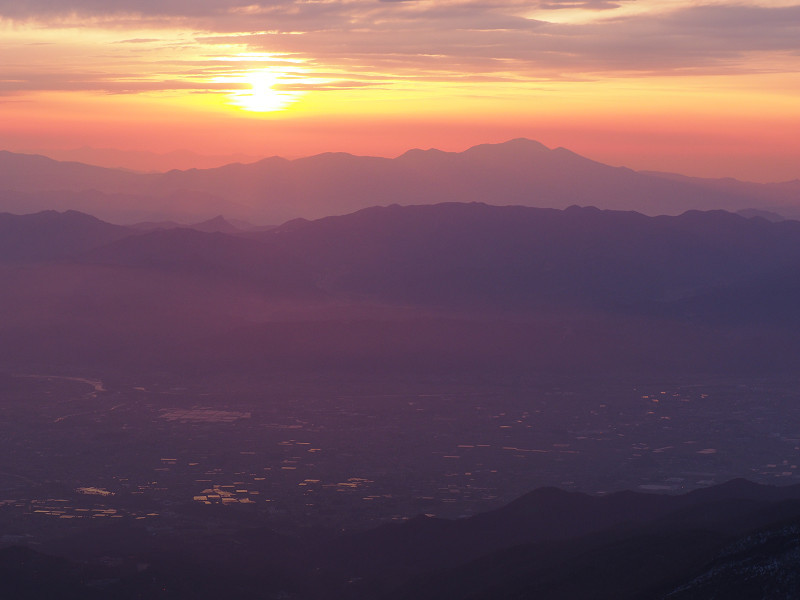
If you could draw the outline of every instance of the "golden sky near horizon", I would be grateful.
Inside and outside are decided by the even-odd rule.
[[[800,2],[777,0],[696,2],[687,0],[259,0],[0,0],[0,148],[17,151],[93,146],[165,152],[182,148],[201,153],[300,156],[329,150],[393,156],[413,147],[460,150],[475,144],[525,136],[613,164],[710,176],[726,176],[765,181],[800,177]]]

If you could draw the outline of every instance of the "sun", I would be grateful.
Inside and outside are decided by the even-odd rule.
[[[245,72],[226,81],[248,85],[249,88],[229,92],[230,103],[244,110],[254,112],[273,112],[285,110],[289,106],[297,101],[304,93],[299,91],[275,89],[282,83],[280,76],[270,69],[259,69]]]

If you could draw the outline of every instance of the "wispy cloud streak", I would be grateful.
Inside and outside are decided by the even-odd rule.
[[[800,69],[800,4],[782,1],[697,3],[681,0],[559,0],[535,1],[497,0],[264,0],[252,2],[237,0],[0,0],[0,16],[12,41],[0,46],[0,93],[30,90],[93,90],[113,93],[169,89],[218,90],[211,79],[202,80],[202,68],[218,77],[248,68],[230,57],[247,53],[266,53],[278,57],[269,65],[260,60],[257,68],[280,68],[291,59],[312,79],[309,89],[327,90],[386,85],[390,80],[495,81],[583,80],[598,77],[632,77],[654,75],[728,74]],[[64,35],[51,44],[53,71],[47,72],[47,52],[31,52],[27,60],[14,36],[27,36],[27,41],[47,41],[49,32],[77,29],[105,32],[91,57],[87,46],[73,48],[74,62],[103,63],[96,50],[125,67],[122,73],[86,72],[65,77],[63,65],[71,59],[56,54],[71,43]]]

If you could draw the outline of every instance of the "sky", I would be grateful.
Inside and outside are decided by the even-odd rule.
[[[729,176],[757,181],[783,181],[800,177],[800,3],[796,0],[693,1],[675,0],[0,0],[0,150],[43,151],[87,146],[163,153],[183,149],[209,155],[232,154],[297,157],[331,150],[393,157],[412,147],[459,151],[473,145],[529,136],[551,147],[561,146],[609,164],[711,177]]]

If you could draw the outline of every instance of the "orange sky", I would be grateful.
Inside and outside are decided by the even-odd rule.
[[[800,4],[791,1],[699,2],[684,0],[493,0],[325,0],[242,2],[231,0],[30,0],[23,3],[0,0],[0,149],[25,152],[86,146],[160,152],[186,148],[197,153],[300,156],[329,151],[395,156],[412,147],[460,150],[475,144],[525,136],[615,165],[765,181],[800,178]]]

